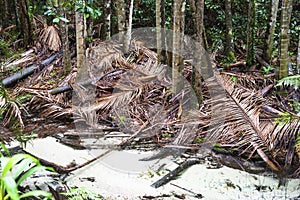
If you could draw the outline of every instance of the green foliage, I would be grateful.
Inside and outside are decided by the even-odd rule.
[[[73,1],[65,1],[61,6],[67,10],[74,10],[76,6],[76,12],[83,13],[86,19],[87,18],[91,17],[94,19],[95,19],[101,16],[101,11],[93,6],[92,2],[88,2],[85,4],[79,2]],[[55,7],[51,6],[45,6],[43,7],[46,11],[45,10],[44,15],[53,17],[53,23],[58,23],[61,21],[68,23],[69,21],[68,19],[64,17],[59,14],[59,10]]]
[[[269,75],[271,71],[275,70],[274,69],[274,68],[270,66],[266,67],[264,67],[266,66],[262,67],[263,74],[265,75]]]
[[[71,188],[69,192],[63,193],[62,194],[67,196],[69,200],[104,200],[101,196],[92,191],[91,191],[84,187],[80,187],[82,188]]]
[[[39,161],[35,158],[27,154],[17,154],[10,157],[4,156],[1,152],[0,159],[1,174],[0,181],[0,199],[4,199],[4,200],[8,199],[19,200],[30,196],[41,197],[51,199],[52,195],[49,193],[44,191],[38,190],[29,191],[25,193],[21,193],[18,188],[24,181],[38,171],[45,170],[49,170],[53,171],[53,169],[48,167],[42,166]],[[7,148],[1,143],[1,148],[9,155]]]
[[[288,112],[284,112],[282,113],[281,113],[277,116],[279,117],[275,119],[274,123],[280,125],[278,126],[283,126],[292,121],[292,120],[299,119],[299,118],[295,116]]]
[[[291,76],[283,78],[277,82],[276,86],[291,86],[295,89],[297,90],[300,86],[300,75],[294,75],[296,76]]]

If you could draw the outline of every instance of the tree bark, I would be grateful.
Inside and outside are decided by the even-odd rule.
[[[133,12],[133,8],[134,0],[130,0],[129,15],[128,22],[128,26],[126,34],[125,44],[124,45],[124,50],[126,54],[129,50],[130,44],[131,44],[131,40],[132,24]]]
[[[298,43],[298,47],[297,62],[297,71],[299,75],[300,73],[300,30],[298,34],[299,36]]]
[[[225,11],[226,29],[226,37],[225,50],[225,54],[230,61],[234,61],[235,60],[234,49],[233,33],[232,20],[232,13],[231,4],[231,0],[225,0]]]
[[[76,43],[77,61],[77,71],[80,71],[81,68],[85,59],[85,31],[85,22],[83,13],[75,12],[76,33]],[[84,5],[84,0],[79,0],[76,2],[83,3]],[[77,8],[78,7],[74,8],[77,9]]]
[[[256,0],[250,0],[249,4],[248,13],[248,22],[247,45],[247,51],[246,49],[247,54],[247,58],[246,58],[248,66],[254,64],[255,60],[255,51],[256,39],[255,35],[256,23]]]
[[[157,54],[157,59],[159,63],[161,60],[162,44],[162,27],[161,10],[161,4],[164,2],[161,0],[156,0],[156,38]]]
[[[106,0],[105,3],[105,25],[104,29],[105,33],[105,38],[106,40],[110,39],[111,35],[111,0]]]
[[[126,20],[125,9],[125,5],[124,0],[116,0],[116,4],[118,20],[118,32],[121,33],[121,32],[125,31],[125,24]],[[124,35],[120,34],[119,33],[120,38],[119,36],[120,43],[122,40],[122,43],[124,38],[121,37]]]
[[[61,20],[60,21],[59,23],[61,36],[62,46],[63,56],[62,60],[64,69],[64,74],[66,75],[70,72],[72,67],[71,63],[69,46],[68,29],[68,23]],[[61,16],[67,18],[66,13],[67,11],[61,6],[64,1],[66,0],[60,0],[60,2],[58,2],[59,10]]]
[[[32,43],[32,33],[31,24],[28,12],[28,7],[27,0],[19,0],[18,3],[17,7],[19,7],[20,11],[20,20],[19,18],[20,24],[21,27],[20,27],[23,39],[23,43],[24,47],[26,47],[30,44]]]
[[[195,44],[199,46],[195,48],[193,65],[192,74],[192,86],[195,93],[197,97],[198,102],[199,106],[202,100],[202,88],[201,77],[200,66],[202,63],[202,54],[203,54],[202,50],[204,50],[203,34],[204,28],[203,20],[204,14],[204,0],[194,0],[190,0],[190,5],[196,28],[196,38],[198,42],[199,43]]]
[[[266,41],[266,43],[264,51],[264,60],[269,63],[270,63],[271,59],[272,59],[272,55],[274,47],[274,36],[276,25],[278,9],[279,0],[271,0],[270,3],[270,7],[269,22],[267,26]]]
[[[181,26],[182,18],[182,12],[181,12],[183,0],[174,0],[173,5],[173,33],[172,42],[173,46],[172,57],[172,80],[173,92],[176,96],[181,90],[180,78],[183,67],[182,59],[180,55],[181,55],[181,36],[180,36],[182,29],[181,31],[182,25]]]
[[[288,54],[289,40],[289,33],[290,21],[292,9],[292,0],[283,0],[282,3],[281,24],[280,43],[280,65],[278,73],[278,78],[281,79],[288,76],[288,64],[289,58]]]

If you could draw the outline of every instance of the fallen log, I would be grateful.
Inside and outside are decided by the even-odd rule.
[[[27,77],[34,73],[34,71],[41,67],[45,66],[51,63],[54,59],[62,53],[57,53],[48,58],[41,62],[43,63],[39,64],[41,65],[35,64],[27,68],[23,69],[19,72],[11,76],[6,78],[1,81],[3,86],[8,87],[14,85],[18,81]]]
[[[80,86],[86,86],[103,79],[111,77],[122,74],[126,71],[122,69],[121,70],[117,70],[109,73],[102,76],[99,76],[94,79],[91,79],[78,83]],[[70,85],[66,85],[64,86],[63,86],[49,90],[49,94],[53,95],[65,92],[70,91],[73,89]]]
[[[257,54],[255,56],[260,65],[261,65],[268,68],[269,66],[270,68],[270,64],[268,63],[262,58]]]

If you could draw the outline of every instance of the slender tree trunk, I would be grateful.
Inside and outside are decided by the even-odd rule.
[[[248,22],[247,45],[247,63],[249,66],[253,64],[254,64],[256,58],[255,57],[255,53],[256,39],[255,35],[256,25],[256,0],[250,0],[249,4],[248,13]]]
[[[180,77],[183,67],[181,59],[181,36],[180,36],[182,29],[181,31],[182,26],[181,24],[182,16],[182,12],[181,12],[183,0],[174,0],[173,5],[173,35],[172,39],[173,43],[172,66],[172,82],[174,95],[181,91],[180,78]]]
[[[196,28],[197,26],[196,31],[197,39],[199,42],[202,47],[204,43],[203,42],[203,35],[204,25],[203,21],[204,17],[204,0],[196,0],[195,7],[196,5]]]
[[[111,0],[106,0],[105,5],[105,39],[110,39],[111,35]]]
[[[161,0],[156,0],[156,38],[157,54],[157,58],[159,63],[161,60],[162,44],[162,27],[161,10],[161,4],[164,2]]]
[[[85,21],[83,13],[75,12],[76,33],[76,43],[77,61],[77,71],[79,71],[83,64],[85,57],[85,38],[86,32],[85,27],[86,29],[85,22]],[[84,0],[78,0],[79,3],[84,3]],[[75,9],[77,9],[76,7]]]
[[[233,33],[232,20],[232,15],[231,0],[225,0],[225,11],[226,29],[226,39],[225,50],[225,54],[230,61],[234,61],[235,60],[234,49]]]
[[[132,26],[133,10],[134,0],[130,0],[129,14],[128,23],[128,28],[126,34],[126,39],[125,43],[124,50],[126,53],[130,50],[129,49],[131,42],[131,38]]]
[[[16,7],[19,7],[20,11],[20,19],[21,31],[23,38],[23,43],[26,48],[32,41],[32,35],[31,24],[28,12],[28,7],[27,0],[21,0],[17,2],[19,2],[19,5]]]
[[[299,38],[298,41],[298,47],[297,62],[297,70],[299,75],[300,73],[300,31],[298,31]]]
[[[71,64],[70,54],[69,47],[68,30],[68,26],[67,22],[60,20],[60,24],[59,22],[60,28],[62,44],[63,56],[62,62],[63,60],[64,74],[66,75],[70,72],[72,67]],[[64,1],[65,0],[61,0],[58,3],[60,15],[66,18],[67,18],[66,13],[66,9],[61,6]]]
[[[2,17],[3,24],[3,28],[6,28],[9,24],[9,1],[11,0],[3,0],[2,6],[3,5],[2,11],[3,11],[1,15]]]
[[[125,5],[124,0],[116,0],[116,4],[118,20],[118,32],[120,33],[124,31],[125,31],[125,24],[126,20],[125,9]],[[123,38],[121,38],[124,35],[119,34],[120,37],[119,40],[123,42]]]
[[[271,59],[272,59],[272,55],[274,47],[274,36],[276,25],[278,9],[279,0],[270,0],[270,7],[269,22],[267,27],[266,42],[265,48],[264,51],[264,60],[269,63],[270,63]]]
[[[191,5],[191,8],[195,14],[194,15],[195,19],[196,31],[196,37],[198,41],[199,42],[195,45],[199,45],[194,53],[194,58],[195,60],[193,64],[192,81],[192,86],[197,97],[198,101],[199,106],[202,100],[202,85],[201,80],[200,67],[203,63],[202,64],[203,58],[202,56],[204,48],[203,35],[204,25],[203,21],[204,17],[204,0],[196,0],[196,2],[193,0],[190,1]]]
[[[292,0],[283,0],[282,3],[281,24],[280,43],[280,65],[278,74],[278,78],[281,79],[288,76],[288,64],[289,58],[288,54],[289,40],[289,33],[290,21],[292,10]]]

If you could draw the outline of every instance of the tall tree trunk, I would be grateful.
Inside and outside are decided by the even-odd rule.
[[[62,42],[63,58],[62,60],[64,69],[64,74],[66,75],[70,72],[72,67],[71,64],[70,54],[69,47],[68,30],[68,26],[67,22],[60,20],[59,27],[60,25],[61,38]],[[66,18],[66,9],[61,6],[64,2],[66,0],[61,0],[58,3],[60,15]]]
[[[20,19],[19,19],[21,27],[20,26],[21,30],[19,31],[21,31],[23,39],[23,43],[26,48],[32,41],[32,37],[31,24],[28,12],[28,7],[27,0],[21,0],[17,2],[20,3],[16,6],[19,8],[20,12]]]
[[[274,36],[276,25],[278,9],[279,0],[270,0],[269,18],[269,22],[267,26],[266,40],[266,44],[264,50],[264,60],[270,63],[271,59],[272,59],[272,55],[274,47]]]
[[[182,14],[181,10],[182,8],[183,0],[174,0],[173,5],[173,35],[172,39],[173,43],[172,64],[172,82],[174,95],[181,91],[180,79],[183,66],[181,55],[181,32],[182,24],[181,26]]]
[[[126,34],[126,38],[124,47],[124,51],[127,53],[129,50],[129,49],[131,42],[131,38],[132,26],[133,10],[134,0],[130,0],[129,15],[128,22],[128,26]]]
[[[196,30],[197,40],[199,41],[200,45],[204,47],[203,38],[204,22],[203,24],[204,14],[204,0],[196,0],[195,7],[196,5],[196,28],[197,26]]]
[[[202,52],[204,49],[203,35],[204,27],[203,18],[204,20],[204,0],[196,0],[196,2],[193,0],[191,2],[191,8],[196,10],[195,11],[195,17],[196,31],[196,35],[198,42],[199,47],[196,47],[196,51],[194,53],[195,62],[193,63],[192,80],[192,86],[194,90],[198,100],[197,104],[198,102],[199,106],[202,101],[202,89],[201,76],[200,67],[203,63],[202,64],[203,58],[201,55],[205,52]]]
[[[247,59],[247,64],[250,65],[254,64],[255,60],[255,53],[256,39],[255,35],[256,25],[256,0],[250,0],[249,4],[248,13],[248,22],[247,45],[247,56],[246,61]]]
[[[116,0],[116,4],[118,20],[118,32],[120,33],[124,31],[125,31],[125,24],[126,20],[125,9],[125,5],[124,0]],[[123,42],[123,39],[125,38],[120,38],[124,35],[120,34],[118,35],[120,36],[119,40]]]
[[[234,61],[235,60],[234,49],[233,33],[232,20],[232,15],[231,0],[225,0],[225,11],[226,29],[226,39],[225,50],[225,54],[230,61]]]
[[[1,15],[3,24],[2,24],[4,29],[5,28],[9,25],[10,20],[8,19],[10,18],[9,13],[9,4],[10,0],[3,0],[2,5],[0,6],[4,6],[1,9],[2,13],[1,11],[2,14]]]
[[[85,27],[86,29],[84,15],[83,13],[75,12],[76,33],[76,43],[77,61],[77,71],[81,71],[80,70],[83,64],[85,57],[85,38],[86,32]],[[79,0],[77,2],[85,4],[84,0]],[[77,6],[75,9],[77,10]]]
[[[157,58],[159,63],[161,60],[162,44],[162,27],[161,10],[161,6],[163,2],[162,0],[156,0],[156,38],[157,54]]]
[[[278,73],[278,78],[280,79],[288,76],[288,63],[289,57],[288,57],[289,37],[289,33],[290,21],[292,10],[292,0],[282,0],[281,26],[280,41],[280,65]]]
[[[298,47],[297,62],[297,71],[299,75],[300,73],[300,31],[298,31],[299,38],[298,41]]]
[[[105,39],[110,39],[111,35],[111,0],[106,0],[105,5]]]

